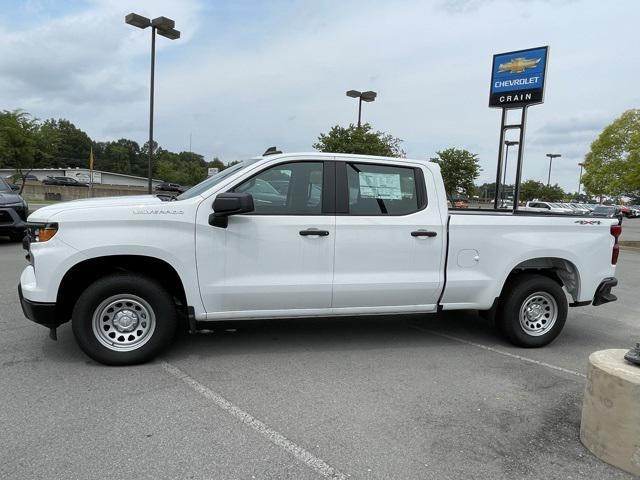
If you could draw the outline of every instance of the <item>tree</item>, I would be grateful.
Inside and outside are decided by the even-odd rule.
[[[207,166],[211,168],[218,168],[219,172],[225,169],[226,167],[222,161],[217,157],[213,157],[215,158],[210,162],[209,162]]]
[[[92,148],[95,160],[94,169],[146,177],[148,173],[148,158],[149,146],[148,141],[141,146],[133,140],[122,138],[116,141],[94,142],[87,134],[65,119],[51,119],[41,122],[26,112],[18,110],[0,112],[0,167],[12,167],[23,179],[35,168],[60,167],[88,167],[89,153]],[[217,157],[208,163],[201,154],[193,152],[171,152],[162,148],[154,141],[153,175],[167,181],[190,185],[196,184],[206,178],[207,166],[214,166],[224,170],[225,166]]]
[[[545,185],[542,182],[533,180],[527,180],[522,182],[520,186],[520,192],[519,196],[521,201],[530,201],[536,199],[544,199],[543,190],[545,189]]]
[[[178,183],[182,185],[193,185],[198,183],[206,178],[207,171],[206,163],[203,156],[190,152],[184,152],[176,153],[167,151],[160,148],[156,150],[154,175],[166,181]]]
[[[59,144],[56,132],[42,128],[41,124],[29,114],[20,110],[10,111],[5,110],[0,115],[0,158],[4,158],[7,166],[14,169],[21,179],[20,195],[22,194],[26,177],[36,166],[41,166],[51,158],[51,154]]]
[[[50,156],[42,167],[49,167],[62,168],[69,167],[73,168],[78,167],[87,167],[90,150],[92,146],[92,142],[89,136],[68,120],[64,119],[48,119],[42,123],[40,127],[42,131],[57,138],[55,148],[50,152]]]
[[[519,196],[521,201],[529,201],[537,199],[553,202],[563,200],[567,195],[561,187],[557,184],[550,186],[548,186],[539,181],[531,180],[527,180],[521,183]]]
[[[617,196],[621,194],[636,195],[640,193],[640,109],[633,109],[625,112],[605,129],[592,144],[589,152],[585,157],[584,165],[585,171],[582,177],[582,183],[589,194],[599,196],[601,200],[604,195]]]
[[[444,182],[446,191],[449,197],[462,193],[472,197],[474,190],[474,181],[480,174],[481,170],[478,160],[477,155],[463,149],[450,148],[445,150],[436,152],[437,157],[431,159],[432,162],[437,163],[440,167]]]
[[[566,194],[562,188],[557,184],[549,186],[544,185],[541,194],[540,198],[544,199],[551,202],[561,201],[565,198]]]
[[[405,153],[400,147],[402,140],[384,132],[373,132],[371,125],[367,123],[359,127],[352,124],[345,128],[337,125],[331,128],[327,134],[321,133],[313,147],[321,152],[346,153],[394,157],[404,157]]]

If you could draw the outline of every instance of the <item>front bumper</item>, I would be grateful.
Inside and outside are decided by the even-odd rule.
[[[12,208],[4,208],[0,207],[0,235],[8,234],[23,233],[26,227],[26,222],[22,219],[16,210]]]
[[[593,306],[597,306],[617,300],[617,297],[611,293],[611,289],[618,284],[618,280],[614,277],[608,277],[603,280],[600,284],[596,291],[592,304]]]
[[[56,315],[56,303],[48,303],[34,302],[24,298],[22,291],[21,285],[18,285],[18,292],[22,309],[26,318],[35,322],[48,328],[56,328],[64,322],[59,321]]]

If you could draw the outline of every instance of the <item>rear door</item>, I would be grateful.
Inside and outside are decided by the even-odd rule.
[[[380,161],[375,163],[355,161],[336,162],[336,222],[333,307],[335,312],[353,313],[407,311],[430,311],[436,308],[443,282],[445,232],[435,193],[434,179],[430,171],[423,166]]]

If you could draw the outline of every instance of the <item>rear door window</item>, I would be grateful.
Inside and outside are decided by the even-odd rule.
[[[426,197],[423,193],[424,181],[418,169],[388,165],[355,163],[346,163],[346,170],[348,194],[348,215],[360,216],[407,215],[418,211],[426,205]]]

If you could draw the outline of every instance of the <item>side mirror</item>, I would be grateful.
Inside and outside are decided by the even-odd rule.
[[[209,224],[216,227],[227,228],[228,224],[228,217],[232,215],[252,212],[254,209],[254,204],[252,195],[247,193],[238,193],[229,192],[216,195],[213,205],[214,212],[209,217]]]
[[[10,187],[12,191],[17,191],[21,188],[19,186],[14,184],[10,184]]]

